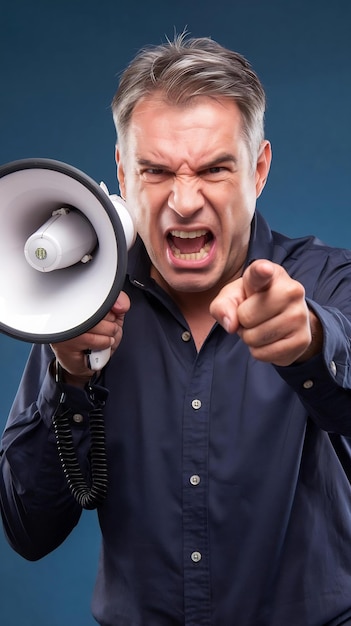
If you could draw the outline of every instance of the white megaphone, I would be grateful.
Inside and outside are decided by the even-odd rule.
[[[26,159],[12,162],[0,167],[0,331],[19,340],[35,343],[53,343],[67,340],[88,331],[104,317],[115,302],[122,287],[126,273],[127,251],[133,244],[136,235],[132,219],[122,199],[115,195],[109,196],[106,186],[98,184],[81,171],[67,164],[49,159]],[[109,350],[92,353],[89,358],[90,368],[96,370],[101,369],[111,355]]]

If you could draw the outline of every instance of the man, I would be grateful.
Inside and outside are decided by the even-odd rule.
[[[182,36],[164,45],[141,51],[125,71],[112,105],[118,138],[116,156],[121,193],[134,217],[139,237],[130,254],[125,288],[109,315],[88,333],[60,344],[33,347],[3,438],[1,502],[5,531],[13,547],[27,559],[38,559],[57,547],[77,524],[82,509],[69,491],[58,457],[51,421],[60,399],[68,416],[81,468],[89,475],[89,417],[92,395],[103,401],[109,480],[107,498],[97,509],[104,540],[93,602],[93,616],[102,626],[337,626],[351,621],[351,508],[348,443],[351,432],[350,360],[351,312],[351,252],[329,248],[311,237],[293,240],[271,231],[255,207],[268,175],[272,150],[263,133],[265,98],[261,83],[245,59],[208,39],[187,39]],[[98,350],[112,346],[112,356],[104,371],[93,377],[87,365],[86,350]],[[55,380],[55,369],[61,371],[61,384]]]

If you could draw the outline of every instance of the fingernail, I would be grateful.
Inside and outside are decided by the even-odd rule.
[[[222,325],[227,332],[229,333],[231,328],[231,319],[226,316],[225,316],[222,321]]]

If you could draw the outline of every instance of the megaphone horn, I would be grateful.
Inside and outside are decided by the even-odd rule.
[[[132,219],[122,199],[117,196],[109,196],[108,192],[83,172],[65,163],[49,159],[24,159],[0,166],[0,207],[2,226],[0,232],[0,331],[19,340],[35,343],[53,343],[68,340],[89,330],[103,318],[112,307],[122,287],[126,271],[127,251],[134,242],[135,232]],[[103,365],[98,357],[91,364],[93,369],[99,369]]]

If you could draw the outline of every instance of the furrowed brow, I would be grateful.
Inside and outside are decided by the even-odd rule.
[[[206,169],[217,166],[221,164],[226,162],[230,162],[234,164],[235,165],[237,165],[237,159],[233,154],[229,153],[225,153],[221,155],[220,155],[213,160],[209,162],[202,165],[200,169]]]
[[[165,165],[160,163],[157,163],[148,159],[140,158],[138,160],[137,158],[137,163],[139,166],[152,168],[159,169],[167,169]]]

